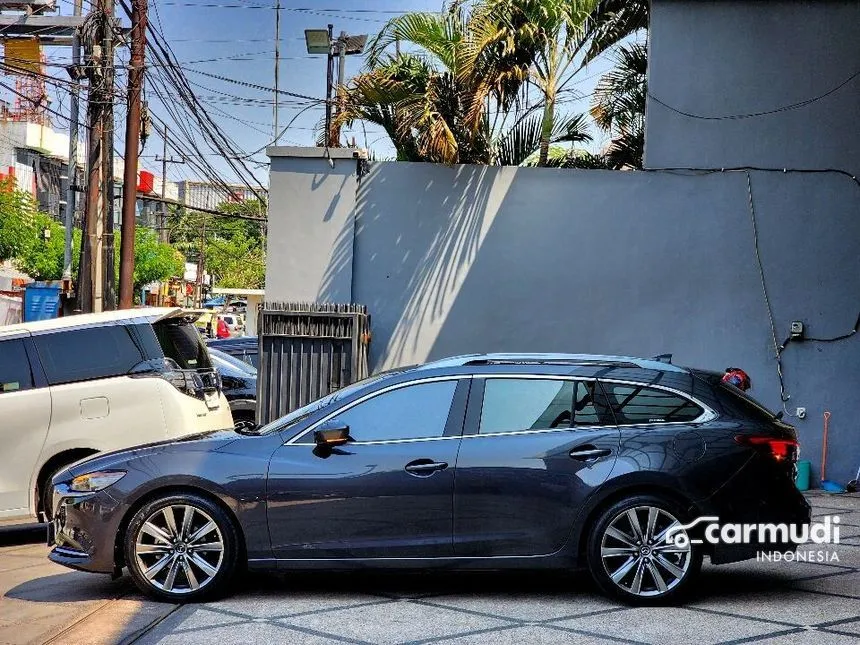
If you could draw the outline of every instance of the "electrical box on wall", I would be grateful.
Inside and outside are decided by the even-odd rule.
[[[790,327],[790,338],[794,340],[799,340],[803,338],[804,334],[804,326],[803,322],[799,321],[792,321]]]

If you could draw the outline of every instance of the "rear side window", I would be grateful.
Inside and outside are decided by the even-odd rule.
[[[505,433],[536,429],[570,428],[572,419],[573,399],[575,383],[567,380],[533,379],[490,379],[485,381],[479,434]]]
[[[24,345],[23,340],[19,339],[0,341],[0,394],[30,389],[34,386],[31,369]]]
[[[169,319],[152,325],[165,357],[173,360],[183,369],[207,369],[212,367],[205,344],[196,327],[192,324],[181,321]]]
[[[619,424],[639,424],[681,422],[690,422],[702,415],[704,409],[686,398],[665,390],[639,385],[616,384],[603,382],[603,385],[614,413]]]
[[[49,384],[54,385],[125,375],[144,358],[125,325],[101,326],[33,336],[33,340],[40,356]]]

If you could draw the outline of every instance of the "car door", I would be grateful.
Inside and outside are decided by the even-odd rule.
[[[454,546],[456,556],[524,556],[550,554],[562,548],[570,535],[577,512],[592,492],[606,480],[614,465],[619,444],[619,433],[600,387],[595,381],[552,376],[528,377],[517,375],[475,379],[472,385],[465,430],[457,462],[454,498]]]
[[[447,377],[393,385],[364,396],[333,412],[277,450],[270,463],[267,498],[269,530],[276,559],[439,557],[452,555],[452,506],[454,471],[468,393],[469,379]],[[317,448],[314,442],[313,428],[328,421],[349,426],[350,442],[335,448]]]
[[[32,495],[31,482],[48,431],[51,415],[51,394],[39,369],[34,370],[29,359],[26,344],[31,341],[28,337],[0,339],[0,421],[0,442],[3,446],[0,461],[0,518],[9,518],[27,515]]]

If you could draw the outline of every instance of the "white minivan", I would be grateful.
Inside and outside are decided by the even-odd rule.
[[[0,327],[0,520],[50,515],[44,494],[53,474],[72,463],[93,454],[233,426],[229,405],[221,390],[221,383],[191,316],[179,309],[146,308],[67,317]]]

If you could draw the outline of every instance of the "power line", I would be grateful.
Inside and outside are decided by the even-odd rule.
[[[711,116],[692,113],[674,107],[665,102],[648,91],[648,97],[657,103],[674,112],[687,117],[703,120],[737,120],[765,116],[801,108],[807,106],[823,99],[838,91],[843,87],[848,84],[860,75],[860,71],[857,71],[839,84],[831,89],[819,95],[794,103],[763,111],[727,115]]]

